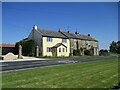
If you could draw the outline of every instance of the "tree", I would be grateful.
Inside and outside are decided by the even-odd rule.
[[[22,54],[26,56],[29,55],[31,55],[33,51],[35,46],[34,41],[35,40],[31,40],[25,39],[26,40],[22,40],[16,43],[15,46],[15,54],[18,54],[19,46],[20,44],[22,47]]]
[[[110,47],[110,52],[115,53],[117,53],[117,43],[113,41],[112,44],[111,42],[109,49]]]
[[[120,54],[120,41],[118,41],[117,44],[117,53]]]
[[[116,42],[112,41],[114,42],[111,43],[109,49],[110,47],[110,52],[115,53],[116,53],[120,54],[120,41]]]

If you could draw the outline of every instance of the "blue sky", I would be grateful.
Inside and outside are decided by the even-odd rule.
[[[11,43],[15,44],[15,42],[16,42],[23,39],[27,37],[31,31],[34,24],[38,26],[38,28],[56,31],[60,28],[64,31],[69,31],[75,33],[73,32],[78,31],[79,33],[87,35],[87,34],[91,34],[91,36],[99,41],[100,50],[101,49],[108,49],[109,45],[112,41],[117,41],[118,39],[118,7],[117,3],[113,2],[88,2],[82,3],[84,2],[74,3],[56,3],[50,2],[52,3],[46,2],[48,3],[38,2],[40,3],[20,2],[13,3],[8,2],[8,3],[5,2],[1,5],[3,5],[2,12],[2,37],[2,43]]]

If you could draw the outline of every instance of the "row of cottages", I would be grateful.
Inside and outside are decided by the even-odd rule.
[[[36,25],[33,28],[31,33],[29,34],[28,39],[32,39],[36,42],[34,43],[39,46],[39,55],[42,56],[68,56],[73,55],[73,51],[79,49],[81,51],[81,55],[84,55],[84,50],[91,50],[94,54],[95,55],[99,55],[98,42],[97,40],[96,40],[89,36],[91,35],[85,36],[87,35],[82,35],[76,32],[75,34],[71,33],[68,31],[69,32],[64,32],[60,30],[57,31],[59,32],[44,30],[38,29]]]

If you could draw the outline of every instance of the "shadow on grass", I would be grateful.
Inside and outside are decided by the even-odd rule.
[[[116,90],[120,89],[120,83],[119,81],[118,86],[115,86],[111,89],[118,89]]]

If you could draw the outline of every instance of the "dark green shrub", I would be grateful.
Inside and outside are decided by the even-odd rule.
[[[35,46],[34,41],[35,40],[31,40],[25,39],[27,40],[22,40],[16,43],[15,46],[15,54],[18,54],[19,46],[20,44],[22,47],[22,54],[26,56],[27,55],[31,55],[33,52]]]
[[[84,55],[93,56],[93,55],[92,51],[88,50],[85,50],[84,53]]]
[[[109,50],[111,53],[120,54],[120,41],[114,42],[116,41],[112,41],[112,42],[109,47],[110,50]]]
[[[73,50],[73,55],[76,56],[80,56],[81,54],[80,50]]]
[[[103,56],[101,55],[106,56],[111,54],[107,51],[109,50],[105,50],[101,49],[99,52],[99,55]]]

